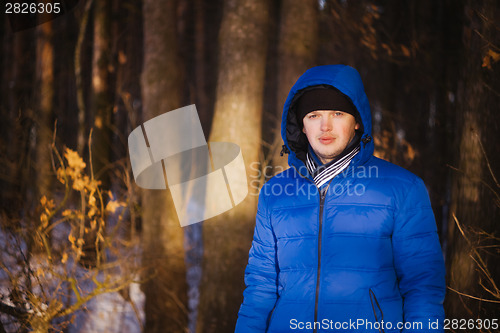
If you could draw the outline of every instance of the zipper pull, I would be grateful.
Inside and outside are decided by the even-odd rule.
[[[328,186],[321,190],[320,191],[320,205],[323,206],[327,191],[329,185],[326,185]]]

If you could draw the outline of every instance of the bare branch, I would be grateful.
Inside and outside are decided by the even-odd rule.
[[[491,300],[478,297],[477,297],[460,292],[448,286],[447,287],[448,289],[462,296],[464,296],[473,299],[486,302],[495,303],[500,303],[500,301],[495,300]]]
[[[500,185],[494,174],[493,170],[492,169],[488,158],[483,145],[477,132],[474,132],[474,133],[477,138],[482,152],[486,161],[488,168],[493,179],[494,180],[497,187],[500,187]]]
[[[497,205],[500,205],[500,195],[487,183],[483,180],[472,175],[468,174],[461,170],[448,164],[445,166],[447,166],[453,170],[454,170],[461,173],[465,176],[466,176],[472,181],[476,181],[481,183],[484,185],[495,195],[496,199]]]
[[[494,280],[491,276],[487,270],[487,266],[483,260],[481,256],[477,250],[476,247],[473,246],[471,242],[466,236],[455,214],[454,213],[452,214],[456,224],[460,231],[462,235],[470,247],[475,257],[471,255],[471,257],[488,279],[488,280],[496,291],[499,293],[499,290]]]

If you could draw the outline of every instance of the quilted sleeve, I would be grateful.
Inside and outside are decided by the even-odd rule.
[[[398,278],[400,291],[403,297],[404,323],[422,323],[422,330],[403,330],[403,332],[443,332],[444,309],[443,304],[445,293],[445,272],[443,256],[437,233],[435,221],[428,194],[424,184],[420,178],[416,178],[402,202],[395,212],[395,225],[392,239],[394,255],[394,262]],[[440,328],[436,329],[428,323],[436,323],[437,320]]]
[[[257,333],[266,331],[269,317],[273,309],[277,299],[277,281],[276,244],[274,235],[271,228],[269,215],[265,198],[263,194],[266,191],[261,191],[259,198],[258,209],[256,217],[256,223],[252,245],[249,254],[249,260],[245,272],[245,280],[246,288],[244,292],[244,299],[239,311],[235,332],[240,333],[253,332]]]

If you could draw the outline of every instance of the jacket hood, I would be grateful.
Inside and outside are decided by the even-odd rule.
[[[370,106],[368,101],[360,75],[354,68],[344,65],[326,65],[314,67],[308,70],[299,78],[290,91],[288,96],[285,102],[282,116],[281,135],[285,145],[289,152],[288,162],[291,167],[295,167],[303,176],[307,176],[304,166],[304,160],[308,144],[306,136],[302,132],[297,122],[294,108],[294,104],[304,91],[317,86],[332,87],[338,90],[351,100],[360,115],[363,127],[363,132],[361,136],[361,151],[353,158],[352,165],[359,165],[363,163],[371,157],[374,150],[374,146],[371,134],[372,126]]]

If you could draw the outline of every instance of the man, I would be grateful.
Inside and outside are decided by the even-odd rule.
[[[300,77],[291,90],[284,107],[281,131],[291,168],[275,176],[264,185],[260,192],[254,238],[245,275],[246,288],[235,332],[328,332],[332,331],[355,332],[442,332],[443,308],[442,304],[445,292],[444,264],[433,214],[426,189],[421,179],[406,170],[373,156],[374,145],[371,136],[371,114],[360,76],[355,69],[340,64],[312,68]]]

